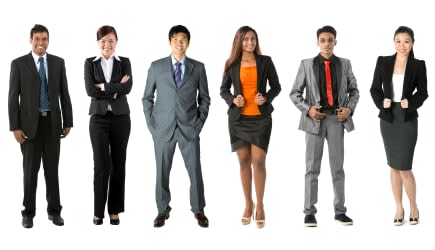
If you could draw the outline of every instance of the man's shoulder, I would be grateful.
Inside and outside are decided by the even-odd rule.
[[[20,63],[24,61],[28,60],[29,56],[30,57],[32,56],[29,54],[25,54],[27,55],[23,55],[16,58],[11,62],[16,63]]]
[[[63,64],[64,60],[64,59],[58,56],[52,54],[48,54],[47,52],[47,60],[51,60],[59,62],[62,62]]]
[[[188,57],[186,57],[187,62],[191,63],[195,65],[204,66],[204,63],[201,62],[192,58]]]

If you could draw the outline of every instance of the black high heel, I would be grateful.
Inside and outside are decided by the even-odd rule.
[[[403,209],[403,213],[402,218],[394,218],[394,225],[396,226],[400,226],[404,224],[404,216],[405,212],[403,208],[402,211]]]
[[[419,210],[417,210],[417,217],[412,218],[411,216],[409,219],[409,224],[412,225],[417,225],[419,222]]]
[[[93,224],[96,225],[102,225],[103,223],[103,219],[102,218],[98,218],[94,217],[93,220]]]

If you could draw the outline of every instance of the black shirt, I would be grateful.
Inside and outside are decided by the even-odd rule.
[[[321,99],[320,101],[320,105],[325,108],[335,109],[338,108],[338,102],[337,77],[336,66],[339,62],[339,59],[334,55],[333,55],[329,58],[330,62],[330,66],[332,85],[332,91],[334,103],[332,107],[328,105],[327,101],[326,90],[326,81],[325,66],[324,61],[328,59],[323,57],[319,54],[317,57],[318,60],[316,60],[319,64],[319,89]]]

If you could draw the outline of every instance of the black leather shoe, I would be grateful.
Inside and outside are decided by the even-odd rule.
[[[94,216],[93,220],[93,224],[96,225],[102,225],[103,223],[103,219],[101,218],[95,218]]]
[[[64,221],[62,217],[59,215],[50,215],[49,214],[48,219],[52,221],[54,225],[58,226],[62,226],[64,225]]]
[[[28,216],[23,216],[22,221],[22,226],[25,228],[32,228],[33,226],[33,218]]]
[[[165,220],[169,219],[169,213],[165,214],[158,214],[154,221],[154,227],[159,228],[157,227],[161,227],[165,225]]]
[[[203,212],[200,212],[195,214],[195,218],[197,219],[198,223],[199,226],[202,227],[207,228],[209,226],[209,222],[207,218]]]

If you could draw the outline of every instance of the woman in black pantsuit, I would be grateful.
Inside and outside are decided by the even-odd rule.
[[[373,99],[380,111],[379,115],[381,132],[387,157],[388,164],[391,168],[390,174],[392,189],[396,205],[396,214],[394,220],[394,225],[402,225],[404,222],[404,211],[402,201],[403,187],[408,195],[410,206],[410,211],[409,224],[414,225],[419,223],[419,214],[416,201],[416,184],[412,169],[413,156],[418,132],[417,109],[421,106],[428,96],[427,89],[427,79],[425,61],[414,58],[413,52],[414,36],[413,30],[408,27],[400,26],[396,31],[394,35],[394,41],[396,52],[394,56],[379,57],[377,61],[372,86],[370,91]]]
[[[97,32],[97,41],[102,53],[96,57],[87,58],[85,62],[85,84],[87,93],[91,98],[91,103],[89,113],[91,115],[89,128],[91,141],[93,149],[94,167],[94,216],[93,221],[95,225],[99,225],[103,224],[104,212],[106,201],[108,199],[108,212],[110,216],[110,223],[117,226],[120,222],[118,214],[124,211],[125,166],[127,146],[130,133],[130,111],[126,96],[130,91],[132,87],[132,79],[130,62],[128,58],[117,56],[115,50],[118,39],[116,31],[112,26],[102,26]]]

